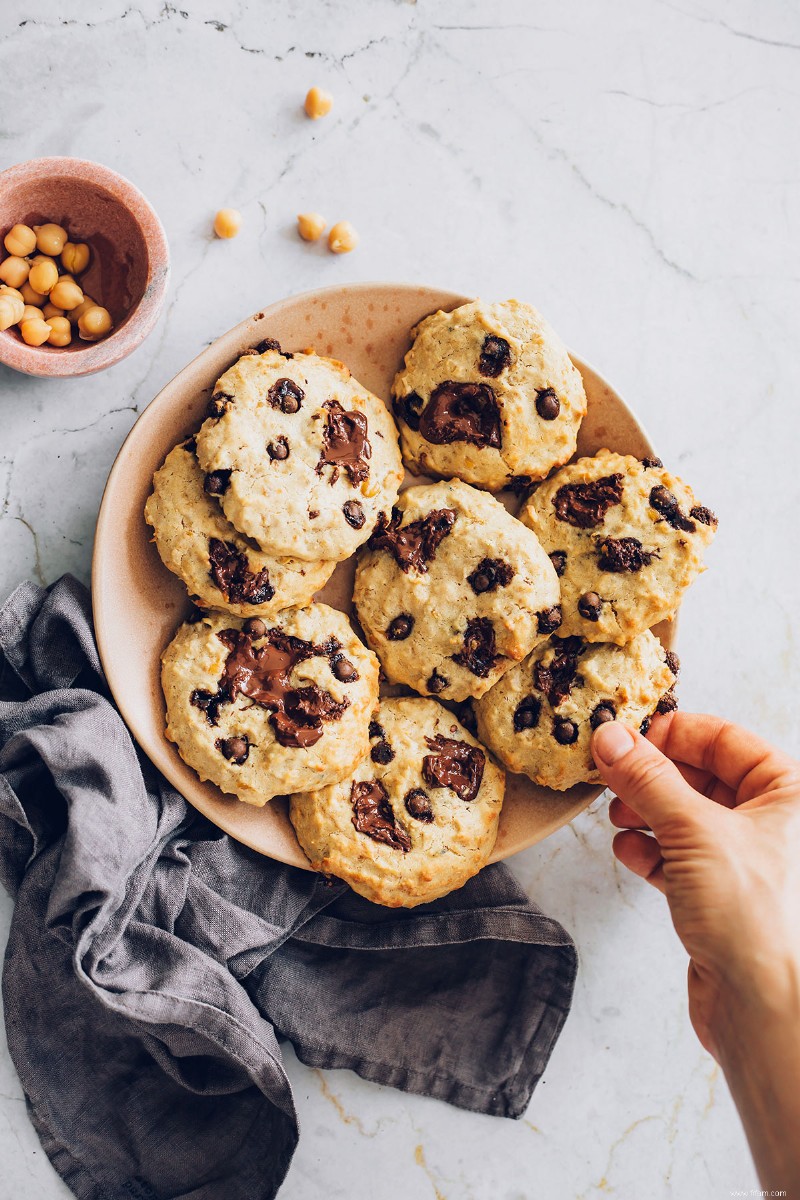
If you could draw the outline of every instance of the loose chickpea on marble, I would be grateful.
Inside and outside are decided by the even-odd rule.
[[[349,221],[339,221],[331,228],[328,235],[328,246],[331,251],[338,254],[351,252],[358,245],[359,239],[358,233]]]
[[[298,231],[301,238],[307,241],[316,241],[321,237],[326,225],[326,220],[321,214],[313,212],[298,214],[297,221]]]
[[[242,223],[242,219],[241,215],[237,210],[230,208],[225,208],[217,211],[214,221],[214,231],[217,237],[224,239],[229,239],[237,236],[240,231]]]
[[[329,92],[316,86],[312,86],[309,90],[305,98],[304,107],[306,114],[310,118],[316,120],[328,114],[332,108],[333,102],[333,97]]]
[[[4,246],[10,255],[24,257],[32,254],[36,246],[36,235],[33,229],[23,224],[18,223],[11,228],[4,238]]]

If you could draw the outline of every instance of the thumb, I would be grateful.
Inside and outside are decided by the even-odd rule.
[[[591,749],[597,768],[606,784],[624,803],[637,812],[650,827],[657,838],[677,819],[682,825],[686,819],[694,820],[705,799],[686,782],[675,765],[641,734],[633,732],[620,722],[612,721],[599,725],[592,738]]]

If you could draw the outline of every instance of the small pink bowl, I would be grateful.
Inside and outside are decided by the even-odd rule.
[[[0,173],[0,241],[15,223],[38,224],[53,222],[66,227],[71,241],[88,243],[93,254],[89,267],[77,280],[87,293],[110,311],[115,326],[112,334],[97,342],[84,342],[75,337],[69,347],[28,346],[22,340],[17,326],[0,333],[0,362],[20,372],[41,377],[83,376],[103,370],[128,356],[153,329],[163,304],[169,273],[169,252],[165,233],[152,207],[134,185],[111,169],[90,161],[64,157],[48,157],[17,164]]]

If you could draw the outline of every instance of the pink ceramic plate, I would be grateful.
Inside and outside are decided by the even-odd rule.
[[[157,767],[189,801],[219,827],[257,851],[290,864],[309,867],[288,820],[286,802],[278,797],[261,810],[248,806],[200,781],[164,736],[165,712],[160,683],[160,654],[190,606],[182,583],[163,567],[142,516],[153,474],[171,448],[201,424],[216,379],[245,349],[270,336],[290,351],[308,348],[344,361],[359,381],[387,401],[392,380],[410,343],[409,329],[425,315],[439,308],[451,309],[469,298],[431,288],[383,283],[329,288],[282,300],[223,335],[168,384],[142,414],[126,440],[110,473],[98,518],[92,575],[95,625],[100,654],[111,691],[133,735]],[[584,784],[561,794],[539,787],[523,776],[510,775],[493,861],[503,859],[545,838],[580,813],[604,789]],[[591,368],[575,359],[584,381],[589,407],[579,437],[578,454],[592,453],[605,446],[641,457],[654,453],[642,428],[614,390]],[[349,610],[353,563],[344,563],[318,597],[338,607]],[[674,626],[656,630],[669,646]]]

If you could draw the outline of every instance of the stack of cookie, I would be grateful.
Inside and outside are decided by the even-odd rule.
[[[198,607],[161,658],[169,737],[199,776],[253,805],[287,793],[297,837],[315,868],[344,878],[361,894],[382,904],[412,906],[454,890],[486,863],[494,846],[505,784],[503,765],[559,790],[597,777],[589,751],[590,732],[603,719],[645,724],[655,709],[673,706],[677,663],[649,629],[676,610],[717,522],[655,459],[643,462],[606,451],[570,464],[586,405],[582,381],[556,334],[531,307],[512,301],[490,306],[477,302],[422,320],[393,389],[393,415],[338,363],[309,354],[284,354],[272,341],[245,355],[217,382],[208,418],[197,433],[172,451],[156,475],[145,513],[164,563],[184,580]],[[358,552],[353,603],[367,647],[343,613],[312,599],[338,563]],[[404,462],[409,471],[444,481],[409,487],[398,497]],[[508,492],[527,497],[517,517],[491,493]],[[379,696],[379,669],[389,686]]]

